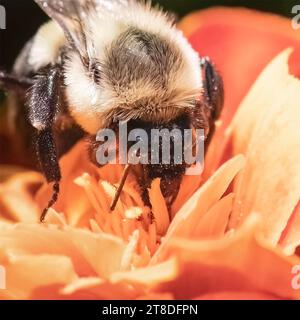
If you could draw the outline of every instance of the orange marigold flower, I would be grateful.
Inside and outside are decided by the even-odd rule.
[[[149,193],[152,210],[144,205],[134,175],[129,175],[115,211],[110,213],[109,206],[114,196],[123,170],[121,165],[108,165],[99,169],[88,160],[84,141],[80,141],[70,152],[61,159],[62,177],[62,190],[59,200],[47,216],[45,225],[38,223],[40,213],[47,202],[51,190],[39,173],[26,171],[5,174],[7,167],[2,167],[0,190],[0,264],[6,268],[7,290],[0,290],[0,299],[278,299],[283,298],[300,299],[300,292],[292,287],[292,267],[300,264],[296,251],[300,243],[299,227],[300,223],[300,168],[299,127],[300,111],[296,101],[300,101],[300,81],[289,73],[288,62],[292,51],[288,48],[275,57],[258,77],[236,111],[231,107],[233,119],[229,125],[228,114],[224,115],[207,154],[205,171],[202,176],[185,176],[177,198],[169,212],[161,192],[159,179],[153,181]],[[273,31],[277,34],[286,21],[276,17],[240,10],[215,9],[193,15],[185,20],[182,26],[192,35],[192,43],[197,31],[210,27],[218,29],[218,22],[214,25],[208,17],[222,16],[223,25],[232,21],[232,16],[262,15],[278,24],[278,30],[274,27]],[[227,35],[237,30],[240,20],[231,24]],[[200,21],[197,28],[193,26],[195,20]],[[218,147],[220,137],[222,142],[222,149]],[[248,31],[255,32],[261,27]]]

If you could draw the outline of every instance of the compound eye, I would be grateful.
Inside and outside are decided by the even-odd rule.
[[[94,60],[90,62],[89,67],[89,71],[91,75],[92,78],[96,84],[100,84],[102,77],[102,70],[101,63],[98,61]]]

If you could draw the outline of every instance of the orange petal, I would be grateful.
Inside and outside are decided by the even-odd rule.
[[[112,283],[117,283],[122,281],[124,282],[131,283],[135,285],[144,286],[149,289],[159,284],[171,281],[175,279],[178,273],[176,260],[172,258],[161,263],[153,266],[138,269],[125,272],[117,272],[113,274],[110,278]]]
[[[121,265],[125,251],[125,246],[122,241],[115,237],[104,234],[94,234],[88,231],[66,227],[60,228],[53,226],[19,224],[14,226],[1,225],[0,240],[0,264],[7,269],[7,290],[3,298],[10,299],[26,299],[30,298],[39,299],[69,299],[86,298],[131,299],[146,293],[142,290],[137,290],[125,283],[116,282],[112,285],[108,279],[121,269]],[[87,280],[78,276],[85,277],[90,276]]]
[[[38,206],[34,201],[34,190],[38,188],[42,184],[44,180],[41,174],[34,172],[27,171],[15,174],[3,183],[0,184],[0,215],[8,220],[14,221],[33,222],[37,221],[40,214],[40,210]]]
[[[113,273],[120,270],[123,254],[125,250],[125,244],[118,238],[105,233],[99,234],[94,234],[89,231],[81,230],[75,230],[69,227],[65,229],[67,234],[68,238],[75,246],[79,253],[85,258],[86,262],[90,264],[95,271],[100,277],[105,278],[109,277]]]
[[[178,236],[187,238],[192,237],[197,227],[200,220],[204,215],[222,196],[236,175],[242,168],[244,164],[244,156],[237,156],[230,160],[221,167],[189,200],[181,209],[174,218],[162,243],[155,255],[153,257],[152,262],[161,261],[160,255],[171,242],[173,238]]]
[[[228,228],[229,217],[232,211],[232,209],[234,194],[232,193],[219,200],[199,221],[197,227],[194,231],[191,238],[206,239],[211,239],[218,238],[224,236],[227,226]]]
[[[15,175],[19,173],[24,173],[24,168],[16,166],[11,165],[7,165],[1,164],[0,167],[0,183],[2,183],[9,179],[10,178],[14,175]],[[2,145],[1,147],[3,147]]]
[[[179,238],[173,240],[163,254],[164,259],[176,256],[179,264],[179,276],[174,280],[166,284],[162,284],[153,290],[156,292],[166,292],[174,294],[175,299],[188,299],[198,297],[205,294],[210,294],[218,292],[257,292],[266,293],[283,298],[300,299],[300,292],[293,289],[291,285],[292,277],[291,271],[293,266],[300,264],[300,260],[297,256],[289,257],[283,254],[280,250],[269,245],[258,233],[260,226],[258,216],[252,215],[235,234],[219,240],[209,241],[198,241]]]
[[[172,295],[173,294],[167,293],[149,293],[143,296],[138,297],[137,300],[172,300],[174,299]]]
[[[191,175],[184,175],[180,188],[178,195],[172,206],[172,210],[171,214],[173,219],[175,215],[180,209],[190,198],[198,189],[200,186],[202,179],[202,175],[195,176]]]
[[[187,37],[194,48],[203,56],[209,56],[215,62],[223,77],[225,86],[225,106],[224,113],[222,118],[226,125],[228,124],[240,102],[265,66],[273,57],[289,46],[296,48],[300,51],[300,41],[298,31],[291,28],[291,20],[274,14],[263,13],[258,11],[241,8],[233,8],[217,7],[196,12],[189,15],[184,18],[179,25]],[[294,55],[291,63],[294,73],[300,75],[299,58],[299,53]]]
[[[70,258],[63,256],[53,255],[35,255],[14,253],[12,250],[6,250],[6,261],[1,260],[6,270],[6,287],[5,294],[10,299],[28,299],[33,291],[38,288],[51,285],[63,285],[74,280],[77,276],[75,272]]]
[[[246,165],[235,186],[236,197],[234,204],[234,211],[232,217],[231,226],[234,227],[239,224],[252,212],[259,212],[263,218],[264,235],[274,244],[278,242],[284,229],[287,224],[292,213],[300,198],[300,150],[299,146],[300,128],[299,124],[300,112],[298,101],[300,101],[300,81],[289,74],[287,62],[290,54],[290,50],[286,50],[274,59],[258,79],[241,105],[230,128],[232,149],[234,154],[244,153],[247,160]]]
[[[84,278],[76,279],[64,287],[56,294],[56,298],[61,299],[73,299],[77,300],[80,299],[115,300],[121,299],[124,300],[134,299],[138,296],[144,294],[144,290],[139,290],[130,285],[126,283],[117,283],[113,284],[109,282],[99,278],[87,277],[89,278]],[[39,297],[42,293],[38,291]],[[47,297],[47,290],[44,295]]]
[[[33,254],[37,255],[46,254],[63,255],[69,257],[74,265],[76,271],[79,276],[93,275],[97,274],[102,277],[108,277],[111,273],[120,269],[122,259],[126,246],[120,239],[106,234],[97,234],[87,231],[68,227],[59,229],[55,226],[46,226],[35,224],[20,224],[12,226],[2,226],[0,234],[0,252],[6,250],[6,248],[25,254]]]
[[[300,226],[300,201],[299,201],[292,215],[291,216],[285,229],[281,236],[281,238],[279,242],[279,244],[283,247],[286,254],[291,254],[295,253],[296,248],[300,245],[300,238],[299,234]]]
[[[261,292],[240,292],[236,291],[238,292],[218,292],[201,295],[201,296],[194,298],[194,300],[278,300],[279,298],[275,295],[270,294]]]

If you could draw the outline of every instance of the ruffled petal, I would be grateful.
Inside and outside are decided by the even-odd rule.
[[[228,132],[231,133],[230,142],[234,154],[244,153],[247,160],[246,165],[234,187],[236,195],[231,223],[231,227],[238,225],[252,212],[259,212],[263,218],[263,227],[265,236],[274,244],[278,242],[300,198],[300,150],[299,146],[300,128],[299,124],[300,110],[298,102],[300,98],[300,81],[289,74],[287,61],[290,55],[290,50],[286,50],[274,59],[259,77],[241,105]]]
[[[222,196],[234,178],[244,165],[244,156],[237,156],[230,160],[221,167],[189,200],[176,215],[171,224],[166,235],[163,239],[161,244],[158,250],[153,257],[152,262],[161,261],[162,253],[172,242],[175,237],[179,237],[192,238],[197,229],[199,223],[204,216],[218,201]]]
[[[293,266],[300,264],[300,259],[295,256],[289,257],[283,254],[282,251],[269,245],[258,232],[260,228],[260,221],[259,216],[252,215],[237,232],[219,240],[209,241],[198,241],[181,238],[174,239],[162,254],[164,259],[176,256],[179,266],[179,276],[174,280],[166,284],[162,284],[155,288],[155,292],[165,292],[172,293],[176,299],[189,299],[198,297],[205,294],[212,294],[220,292],[237,292],[244,293],[253,292],[264,293],[283,298],[300,299],[300,292],[292,288],[291,282],[293,276],[291,272]]]

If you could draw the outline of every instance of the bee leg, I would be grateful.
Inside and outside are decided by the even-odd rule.
[[[222,77],[220,75],[213,64],[208,57],[206,57],[201,59],[201,68],[203,83],[203,97],[197,104],[196,108],[193,109],[191,116],[192,124],[195,129],[204,129],[206,138],[205,147],[206,151],[215,130],[215,122],[219,117],[223,108],[224,100],[224,90]]]
[[[41,166],[48,183],[53,183],[53,193],[51,198],[47,206],[43,211],[40,218],[40,222],[44,222],[46,216],[49,209],[57,202],[60,189],[60,185],[61,175],[58,159],[56,147],[53,136],[52,129],[46,129],[38,132],[36,142],[36,147],[39,160]]]
[[[0,87],[4,90],[10,90],[22,94],[31,87],[34,83],[34,82],[31,78],[21,77],[15,75],[9,74],[2,70],[0,70]]]
[[[211,111],[211,115],[212,119],[217,120],[219,117],[223,108],[224,100],[224,91],[223,80],[221,76],[217,70],[215,66],[207,56],[201,60],[201,69],[203,74],[204,84],[203,83],[204,89],[204,93],[206,101]]]
[[[172,177],[163,177],[161,180],[161,190],[163,195],[166,200],[167,207],[169,212],[169,216],[171,212],[172,205],[176,199],[178,195],[183,177],[184,173],[180,172],[181,173],[178,173]],[[170,216],[170,220],[171,220],[171,216]]]
[[[209,132],[206,141],[206,146],[208,146],[214,133],[215,129],[215,121],[219,118],[223,108],[224,102],[224,89],[223,80],[212,61],[207,57],[201,59],[201,69],[203,78],[204,98],[204,108],[207,110],[203,111],[207,114],[207,122],[209,126]]]
[[[43,212],[40,219],[43,222],[47,213],[48,209],[52,207],[56,202],[58,198],[61,175],[58,159],[57,151],[52,128],[55,117],[59,111],[60,101],[60,89],[61,81],[59,68],[55,67],[49,67],[36,77],[33,85],[28,93],[27,99],[27,103],[29,110],[29,119],[32,125],[37,130],[36,143],[36,150],[42,170],[48,182],[49,183],[53,183],[53,194],[47,206]]]
[[[110,209],[112,211],[116,210],[115,209],[121,194],[128,176],[132,166],[129,164],[127,164],[123,172],[122,177],[120,181],[119,186],[117,189],[115,196],[111,204]]]
[[[160,178],[160,186],[161,192],[165,200],[170,216],[171,221],[171,210],[172,206],[178,195],[183,177],[187,166],[186,164],[178,165],[173,164],[167,165],[163,167],[159,165],[151,165],[147,164],[142,166],[142,174],[139,174],[140,177],[139,182],[140,190],[141,188],[142,199],[145,205],[152,208],[149,195],[149,190],[154,179]],[[156,173],[153,175],[154,171]]]

